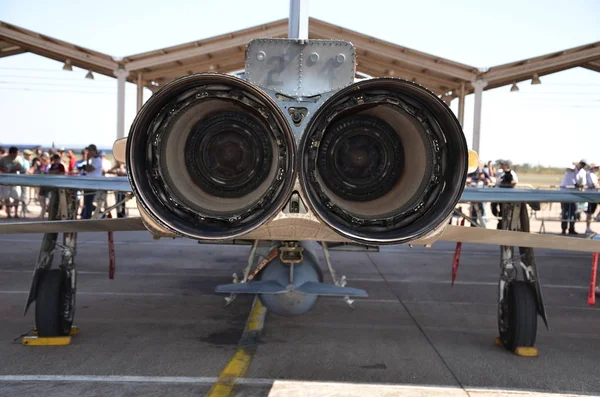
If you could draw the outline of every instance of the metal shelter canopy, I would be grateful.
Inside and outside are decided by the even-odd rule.
[[[523,60],[492,67],[478,76],[478,79],[486,80],[488,83],[487,89],[495,88],[509,84],[531,79],[533,74],[537,74],[539,77],[576,67],[582,67],[596,72],[600,72],[600,42],[592,43],[544,55]]]
[[[115,77],[115,70],[120,69],[127,71],[127,80],[136,83],[140,83],[153,90],[167,82],[186,74],[211,71],[229,73],[243,69],[246,44],[252,39],[259,37],[287,37],[288,18],[277,21],[193,42],[128,56],[120,59],[0,21],[0,57],[30,52],[62,62],[69,61],[72,65],[111,77]],[[309,24],[309,39],[342,39],[350,41],[356,46],[358,57],[357,72],[371,76],[380,77],[384,76],[405,78],[421,84],[440,95],[445,94],[451,98],[459,97],[461,86],[465,95],[474,91],[472,81],[486,80],[485,90],[529,79],[535,74],[541,76],[580,66],[600,73],[600,42],[593,43],[537,57],[497,66],[484,70],[394,44],[310,17]]]
[[[458,119],[464,125],[464,96],[474,92],[474,117],[472,149],[479,153],[481,125],[482,94],[484,90],[539,77],[580,66],[600,73],[600,42],[593,43],[549,54],[485,69],[481,69],[407,48],[309,17],[308,32],[310,39],[341,39],[350,41],[355,45],[357,53],[357,73],[375,77],[398,77],[417,82],[439,95],[448,103],[455,98],[459,98]],[[124,137],[124,107],[125,81],[137,83],[137,108],[141,108],[143,101],[143,88],[147,87],[153,91],[162,85],[180,76],[201,72],[232,73],[243,69],[246,46],[251,39],[262,37],[288,37],[288,18],[206,39],[148,52],[117,58],[6,23],[0,21],[0,58],[29,52],[112,77],[117,77],[118,84],[117,103],[117,138]]]
[[[309,26],[309,39],[343,39],[352,42],[357,49],[358,59],[357,72],[372,76],[388,76],[401,77],[418,82],[441,95],[459,86],[462,81],[470,81],[476,78],[477,71],[475,67],[469,66],[393,44],[315,19],[310,17]],[[251,39],[259,37],[287,37],[288,19],[283,19],[271,23],[199,41],[125,57],[123,61],[126,69],[131,72],[142,73],[144,82],[161,85],[173,79],[186,74],[210,71],[226,73],[244,69],[245,46]]]
[[[118,63],[111,56],[79,46],[0,21],[0,58],[23,53],[29,52],[61,62],[69,60],[72,65],[98,73],[114,77],[113,71],[118,68]]]

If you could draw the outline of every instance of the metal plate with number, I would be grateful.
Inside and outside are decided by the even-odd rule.
[[[254,39],[248,45],[246,56],[246,79],[256,85],[290,97],[309,97],[332,91],[337,91],[354,82],[355,68],[355,49],[351,43],[339,40],[308,40],[302,41],[291,39]]]

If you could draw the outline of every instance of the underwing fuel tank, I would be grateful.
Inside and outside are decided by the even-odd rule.
[[[131,184],[147,226],[155,235],[175,235],[206,241],[235,239],[349,241],[370,245],[408,243],[429,238],[440,232],[462,194],[468,163],[467,145],[460,125],[446,104],[433,93],[418,84],[401,79],[375,78],[355,81],[356,58],[353,44],[338,40],[256,39],[247,46],[244,78],[221,74],[203,73],[182,77],[164,86],[151,97],[136,117],[127,140],[126,158]]]

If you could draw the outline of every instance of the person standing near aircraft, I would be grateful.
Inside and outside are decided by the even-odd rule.
[[[576,189],[580,189],[585,185],[586,175],[584,168],[586,164],[585,160],[581,160],[577,165],[568,165],[562,181],[560,185],[560,190]],[[577,204],[575,203],[561,203],[561,227],[563,235],[567,234],[567,226],[568,228],[568,234],[573,235],[579,234],[575,230],[575,223]]]
[[[82,168],[84,175],[91,177],[101,177],[104,175],[103,170],[103,163],[102,159],[99,155],[96,145],[92,144],[87,147],[88,154],[88,158],[85,164]],[[94,190],[84,190],[84,202],[81,219],[90,219],[95,209],[94,202],[96,191]]]
[[[85,166],[87,162],[88,158],[88,152],[87,148],[83,148],[81,152],[81,159],[76,160],[74,169],[70,173],[71,175],[82,176],[86,176]],[[77,196],[78,214],[83,215],[83,193],[82,189],[77,191]],[[81,211],[78,210],[81,209]]]
[[[102,165],[103,175],[105,175],[112,167],[111,161],[106,158],[106,154],[104,151],[100,151],[99,154],[99,155],[102,160]]]
[[[511,170],[510,163],[509,161],[501,161],[500,164],[502,171],[503,171],[499,178],[498,187],[505,188],[514,188],[518,183],[518,177],[515,171]]]
[[[57,150],[57,154],[60,156],[61,162],[64,165],[65,169],[68,169],[69,164],[69,160],[65,154],[65,149],[62,147]]]
[[[127,171],[124,163],[117,160],[114,166],[105,173],[108,175],[115,175],[118,177],[127,177]],[[126,210],[124,202],[117,207],[117,217],[122,218],[126,216]],[[124,192],[115,192],[115,197],[117,204],[125,199],[126,195]]]
[[[71,174],[76,171],[76,168],[77,158],[73,150],[69,149],[67,153],[68,161],[68,167],[67,171],[70,175]]]
[[[511,169],[509,160],[499,160],[500,167],[497,171],[496,176],[496,187],[501,188],[515,188],[518,183],[518,177],[515,171]],[[497,226],[497,229],[503,229],[502,219],[502,214],[503,204],[499,203],[492,202],[491,205],[492,214],[499,219]]]
[[[77,175],[84,176],[86,175],[85,166],[87,164],[88,156],[88,152],[87,148],[86,148],[81,151],[81,159],[76,161],[75,165],[75,169],[72,171],[73,175]]]
[[[31,168],[31,163],[33,152],[28,149],[23,150],[22,163],[23,169],[22,173],[27,174],[31,174],[32,166]],[[32,189],[23,185],[21,188],[21,197],[20,199],[23,203],[23,205],[28,202],[29,196],[29,191]]]
[[[49,168],[50,164],[50,158],[49,153],[43,152],[36,163],[34,160],[34,174],[46,174]],[[48,187],[41,186],[38,191],[38,199],[40,206],[41,211],[39,217],[43,219],[45,216],[47,209],[47,204],[46,199],[48,195],[49,191]]]
[[[484,171],[491,182],[491,184],[495,185],[497,181],[495,175],[496,175],[496,171],[493,165],[493,162],[490,160],[484,167],[483,171]]]
[[[600,169],[600,165],[595,163],[591,163],[589,169],[586,174],[586,186],[588,191],[598,191],[599,187],[600,187],[597,174]],[[593,232],[591,229],[591,222],[593,218],[595,212],[597,208],[598,203],[593,203],[589,202],[586,217],[586,234],[592,234]]]
[[[52,162],[48,171],[48,174],[61,175],[65,175],[66,171],[64,164],[61,162],[62,158],[59,154],[54,154],[52,157]]]
[[[22,163],[23,169],[23,173],[27,173],[27,174],[31,173],[29,171],[31,167],[31,163],[33,151],[26,149],[23,152]]]
[[[10,211],[10,207],[14,207],[14,217],[18,219],[18,207],[21,196],[21,186],[0,186],[0,199],[4,200],[4,205],[6,208],[7,218],[12,218]],[[19,155],[18,147],[9,147],[8,155],[0,158],[0,172],[5,173],[24,173],[22,159]]]

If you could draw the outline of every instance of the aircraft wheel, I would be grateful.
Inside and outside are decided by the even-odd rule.
[[[74,309],[70,280],[67,273],[59,269],[52,269],[45,274],[40,281],[37,289],[35,319],[38,335],[43,337],[64,336],[69,335],[73,321]]]
[[[533,288],[526,281],[515,281],[509,283],[505,291],[504,302],[500,302],[501,308],[501,314],[499,320],[500,338],[505,348],[510,351],[514,351],[518,347],[533,347],[536,339],[537,329],[537,306],[535,293]]]

